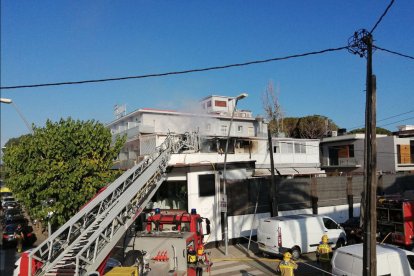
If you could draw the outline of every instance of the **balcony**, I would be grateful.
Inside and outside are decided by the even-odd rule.
[[[127,136],[127,141],[128,141],[134,138],[138,135],[142,133],[154,133],[154,127],[152,126],[140,124],[137,125],[129,128],[125,130],[121,129],[121,130],[114,131],[116,132],[112,134],[112,138],[114,142],[116,136],[122,136],[126,134]]]

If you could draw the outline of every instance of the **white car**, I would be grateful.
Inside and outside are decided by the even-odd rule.
[[[297,259],[302,253],[306,253],[316,251],[317,247],[321,241],[322,236],[327,234],[331,247],[340,247],[346,244],[346,234],[343,228],[331,218],[323,215],[302,214],[300,215],[294,215],[280,216],[260,219],[257,231],[257,238],[259,250],[266,254],[282,254],[286,251],[291,251],[294,259]]]
[[[377,275],[395,275],[414,276],[414,253],[397,247],[392,245],[384,244],[377,244],[376,249]],[[332,274],[337,275],[358,276],[363,275],[363,244],[356,244],[348,246],[342,247],[336,250],[331,261],[332,267]]]

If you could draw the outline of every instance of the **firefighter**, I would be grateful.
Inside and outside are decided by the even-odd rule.
[[[325,272],[330,272],[330,261],[332,252],[332,248],[331,247],[328,243],[328,237],[327,235],[323,235],[321,239],[321,241],[317,248],[316,254],[317,258],[317,262],[321,263],[321,267]]]
[[[200,244],[197,248],[197,261],[202,264],[204,263],[205,259],[204,248],[203,244]]]
[[[14,235],[16,239],[17,243],[17,252],[20,253],[21,253],[22,249],[22,245],[24,238],[23,228],[22,227],[19,223],[15,230]]]
[[[187,263],[190,264],[195,264],[197,262],[196,253],[196,252],[191,245],[188,247],[187,254]]]
[[[292,260],[291,261],[292,256],[290,252],[289,253],[288,251],[283,254],[283,260],[279,262],[276,271],[280,272],[282,276],[292,276],[294,275],[294,271],[293,270],[297,269],[298,265]]]

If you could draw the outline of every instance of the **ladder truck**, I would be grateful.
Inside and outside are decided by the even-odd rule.
[[[14,274],[22,276],[61,275],[71,275],[82,276],[97,271],[101,274],[112,251],[149,202],[166,177],[165,173],[171,154],[189,150],[198,151],[198,135],[194,133],[186,133],[182,135],[169,134],[164,141],[153,153],[124,173],[94,198],[76,214],[36,248],[23,254]]]

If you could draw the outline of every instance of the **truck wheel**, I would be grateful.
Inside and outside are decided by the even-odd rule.
[[[143,276],[144,274],[144,266],[143,255],[141,251],[139,250],[130,250],[132,251],[128,251],[124,259],[123,266],[137,266],[138,268],[138,272],[139,276]]]
[[[296,246],[292,248],[291,251],[292,257],[294,260],[298,260],[300,258],[301,252],[300,248],[297,246]]]

